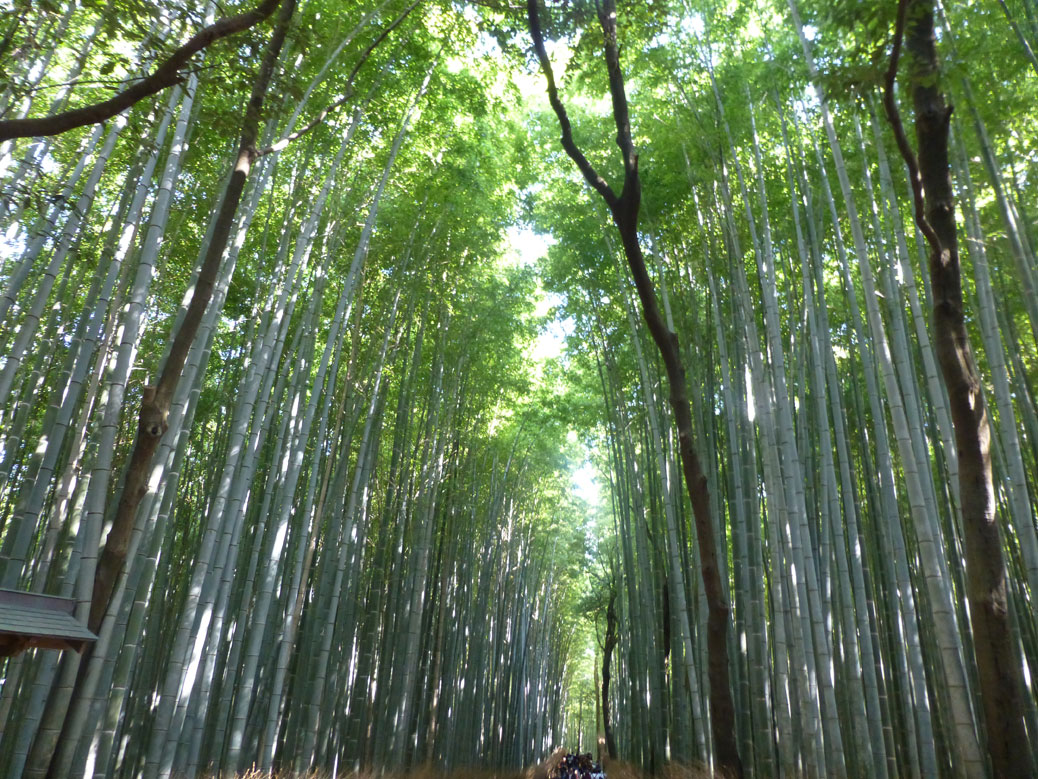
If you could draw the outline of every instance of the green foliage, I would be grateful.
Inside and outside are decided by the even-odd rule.
[[[500,566],[487,591],[514,594],[528,586],[564,689],[563,718],[571,725],[594,708],[593,671],[610,596],[618,595],[627,632],[615,660],[626,698],[626,724],[651,672],[680,691],[676,657],[652,666],[632,642],[635,621],[645,619],[646,644],[663,642],[663,590],[674,572],[647,398],[656,398],[664,448],[673,446],[665,394],[608,213],[567,159],[533,58],[522,4],[423,2],[383,42],[366,52],[409,4],[395,0],[357,30],[374,5],[312,0],[301,5],[263,114],[264,146],[328,114],[303,136],[259,160],[253,172],[272,170],[249,217],[202,378],[180,472],[155,492],[167,505],[156,544],[169,582],[169,604],[147,601],[156,635],[171,636],[184,603],[228,451],[235,413],[254,413],[264,432],[252,481],[244,487],[242,559],[263,549],[263,500],[287,500],[299,524],[311,477],[326,490],[322,533],[346,501],[369,408],[374,408],[372,473],[353,581],[357,625],[390,636],[378,608],[388,556],[412,554],[418,545],[416,495],[427,501],[448,598],[474,593],[484,558]],[[888,406],[868,404],[865,355],[877,347],[869,330],[859,337],[852,312],[867,302],[858,257],[843,272],[841,249],[851,252],[850,224],[811,80],[785,2],[654,1],[620,4],[619,39],[643,186],[640,238],[685,352],[699,449],[708,465],[712,504],[723,535],[736,624],[775,642],[772,616],[758,624],[740,575],[749,563],[735,540],[752,525],[768,586],[761,608],[778,608],[779,577],[792,552],[768,521],[779,496],[765,455],[775,433],[756,418],[750,333],[761,343],[765,384],[778,361],[761,305],[772,274],[798,455],[806,466],[804,512],[810,545],[830,544],[836,526],[821,520],[839,490],[838,522],[861,518],[860,558],[881,608],[868,625],[888,643],[875,651],[892,675],[905,663],[890,626],[908,622],[887,582],[875,431],[892,427]],[[131,109],[43,310],[41,327],[1,411],[0,544],[9,544],[64,398],[77,396],[65,425],[84,438],[81,448],[68,438],[44,474],[48,487],[28,555],[43,555],[50,526],[75,543],[126,307],[172,140],[155,141],[168,91]],[[952,3],[939,42],[998,306],[995,339],[1007,346],[1032,507],[1038,338],[1005,215],[1012,211],[1033,264],[1038,88],[1032,64],[1010,33],[1007,12],[1026,23],[1029,4]],[[907,317],[909,280],[928,304],[901,164],[884,126],[877,143],[869,126],[888,52],[893,5],[845,1],[797,4],[809,33],[874,270],[897,294],[877,293],[883,327],[907,326],[898,383],[921,397],[921,472],[933,471],[935,513],[952,534],[956,509],[918,340],[928,324]],[[100,100],[205,24],[201,6],[127,0],[69,3],[16,1],[0,17],[0,87],[4,116],[39,115]],[[270,24],[208,49],[190,68],[199,78],[167,228],[153,258],[154,268],[114,446],[118,471],[131,447],[143,385],[158,372],[235,155],[246,103]],[[77,200],[98,151],[82,154],[93,128],[84,128],[37,147],[29,140],[3,145],[4,286],[33,239],[43,246],[0,332],[4,364]],[[541,12],[577,144],[615,189],[622,176],[593,1],[548,2]],[[249,367],[283,289],[290,293],[264,413],[238,409]],[[677,535],[698,653],[703,631],[689,506],[677,490]],[[288,444],[309,401],[341,428],[302,442],[299,483],[284,497]],[[822,428],[838,410],[846,424],[846,483],[821,484]],[[74,383],[68,369],[94,308],[108,340]],[[319,574],[342,540],[318,535],[304,614],[326,601]],[[389,173],[369,245],[357,250],[397,133],[413,106],[409,128]],[[544,258],[517,260],[508,235],[519,225],[553,238]],[[912,531],[903,454],[889,452],[895,507]],[[866,175],[879,190],[879,152],[891,160],[896,209],[867,194]],[[90,298],[124,238],[128,247],[109,302]],[[434,491],[418,484],[437,441],[445,441],[444,472]],[[309,234],[306,222],[351,128],[325,207]],[[578,495],[573,474],[588,466],[603,492],[597,504]],[[149,667],[131,705],[150,706],[162,684]],[[325,385],[315,383],[329,342],[343,356]],[[563,334],[558,357],[534,357],[546,329]],[[838,385],[816,386],[813,360],[831,358]],[[749,689],[754,668],[743,636],[737,682]],[[147,198],[136,222],[118,220],[141,186]],[[307,695],[293,689],[292,726],[305,717]],[[332,320],[345,295],[350,306],[335,343]],[[824,311],[829,331],[819,334],[808,301]],[[840,642],[860,633],[831,615]],[[903,230],[909,279],[901,275],[898,229]],[[238,0],[215,9],[227,16],[254,5]],[[625,749],[640,748],[633,724],[622,737]],[[767,226],[775,267],[762,265]],[[939,729],[947,715],[938,696],[931,702]],[[1032,602],[1014,564],[1020,605]],[[363,266],[352,289],[346,279],[360,254]],[[915,566],[918,542],[909,535],[907,565]],[[349,100],[336,107],[362,57]],[[981,326],[972,300],[967,318],[975,335]],[[841,654],[837,681],[853,686]],[[1035,630],[1023,624],[1023,641],[1034,650]],[[154,151],[155,171],[136,182]],[[299,251],[299,277],[284,278]],[[289,553],[303,530],[292,525]],[[938,662],[926,645],[926,670]],[[913,566],[909,587],[924,580]]]

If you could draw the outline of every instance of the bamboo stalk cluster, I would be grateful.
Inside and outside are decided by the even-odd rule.
[[[602,206],[566,203],[572,179],[548,166],[541,190],[528,186],[529,149],[515,139],[540,130],[525,106],[518,119],[487,96],[497,71],[466,76],[465,45],[491,45],[441,9],[387,1],[346,10],[299,6],[257,124],[255,154],[205,308],[176,383],[93,651],[82,656],[40,650],[0,661],[0,772],[6,776],[144,776],[393,771],[428,765],[453,775],[475,764],[504,775],[532,765],[576,734],[583,743],[600,725],[570,687],[582,629],[571,607],[588,563],[565,486],[562,417],[600,444],[599,469],[610,485],[601,549],[610,697],[600,706],[620,756],[608,775],[697,775],[717,763],[711,732],[706,592],[666,389]],[[623,164],[644,178],[638,234],[666,328],[678,334],[725,598],[732,608],[728,650],[737,746],[745,774],[760,776],[985,776],[988,770],[966,587],[955,437],[928,316],[932,296],[905,176],[869,85],[832,88],[836,31],[798,5],[741,9],[733,20],[683,3],[668,6],[670,37],[643,59],[619,45],[636,76]],[[214,233],[250,90],[209,71],[256,78],[246,50],[213,52],[177,86],[109,121],[64,135],[0,143],[0,585],[73,597],[88,620],[97,558],[113,521],[142,398],[165,364]],[[1009,620],[1026,677],[1026,733],[1038,735],[1038,403],[1038,262],[1035,252],[1033,102],[1013,58],[1032,79],[1035,3],[1007,1],[994,15],[951,6],[940,36],[957,62],[1008,24],[1006,57],[985,63],[1018,113],[995,122],[993,98],[967,67],[951,70],[953,171],[965,249],[966,301],[990,413],[997,516],[1007,563]],[[111,20],[93,6],[21,10],[4,33],[3,115],[55,114],[76,103],[75,80],[98,73],[111,47]],[[534,271],[497,262],[502,226],[518,212],[517,191],[557,239],[543,273],[574,323],[563,397],[541,394],[524,358]],[[155,41],[186,38],[186,20],[157,10],[131,59],[141,75],[162,58]],[[596,163],[602,157],[576,115],[570,132]],[[249,39],[262,52],[269,28]]]
[[[948,399],[936,363],[926,244],[914,231],[911,193],[879,105],[879,91],[865,84],[834,96],[833,77],[816,68],[819,33],[802,24],[800,4],[790,3],[781,13],[788,27],[785,41],[726,38],[726,20],[685,5],[687,26],[675,25],[664,65],[632,52],[624,68],[643,87],[631,105],[646,209],[640,234],[670,330],[689,343],[683,356],[692,392],[695,437],[702,452],[733,612],[732,682],[738,715],[737,735],[744,771],[753,775],[983,776],[989,773],[966,587],[957,452]],[[597,365],[615,539],[597,630],[608,638],[604,605],[614,597],[618,626],[609,705],[619,753],[652,771],[668,761],[715,764],[708,699],[707,606],[687,501],[682,500],[678,454],[663,368],[652,355],[612,226],[605,227],[600,205],[577,206],[557,195],[539,216],[545,226],[564,208],[577,229],[562,228],[554,276],[564,280],[588,359]],[[1029,292],[1038,272],[1032,233],[1020,222],[1032,199],[1012,186],[1008,152],[994,147],[965,67],[948,80],[961,106],[952,116],[953,166],[969,253],[968,312],[984,351],[985,389],[994,411],[991,445],[1000,525],[1009,579],[1009,619],[1026,680],[1036,678],[1038,625],[1033,608],[1038,557],[1034,384],[1035,316]],[[1024,728],[1038,733],[1038,698],[1033,681],[1024,681]],[[1020,776],[1035,771],[1026,748],[1015,752]],[[942,43],[954,51],[958,28],[944,19]],[[687,174],[684,192],[673,181],[675,167]],[[574,122],[569,137],[593,134]],[[799,68],[784,73],[791,48]]]
[[[529,272],[486,265],[500,232],[463,212],[494,189],[462,186],[420,163],[428,148],[457,142],[449,135],[414,135],[440,60],[431,53],[414,83],[386,97],[378,92],[393,57],[379,52],[349,110],[299,144],[270,147],[276,138],[290,138],[304,111],[266,111],[245,151],[253,164],[236,208],[197,208],[241,171],[240,158],[199,128],[220,97],[194,75],[133,115],[62,138],[3,144],[5,259],[3,324],[0,583],[74,597],[87,620],[97,554],[115,514],[137,404],[148,400],[145,374],[159,374],[185,318],[202,257],[217,253],[211,296],[189,344],[126,540],[125,559],[96,618],[98,641],[85,655],[39,651],[2,660],[0,763],[4,776],[176,776],[258,769],[296,771],[487,763],[510,768],[534,763],[554,743],[564,698],[565,630],[553,606],[567,598],[568,578],[553,571],[543,518],[559,503],[557,461],[533,459],[522,425],[504,419],[506,401],[525,380],[515,333],[528,333]],[[364,58],[414,6],[384,12],[385,5],[361,16],[307,76],[310,96],[338,58]],[[63,191],[37,213],[22,191],[45,191],[44,165],[56,165]],[[276,60],[273,84],[286,85],[303,42],[291,34]],[[62,47],[45,12],[29,19],[51,43],[46,58]],[[76,63],[97,54],[87,34]],[[408,188],[417,181],[430,194],[416,202]]]

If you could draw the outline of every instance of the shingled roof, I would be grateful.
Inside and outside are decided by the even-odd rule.
[[[97,636],[74,617],[75,603],[74,599],[9,590],[0,588],[0,656],[14,655],[30,647],[82,650],[86,645],[96,640]]]

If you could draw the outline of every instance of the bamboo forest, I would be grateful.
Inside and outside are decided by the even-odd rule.
[[[3,779],[443,777],[714,777],[1025,778],[1038,772],[1038,1],[1017,0],[0,0],[0,775]]]

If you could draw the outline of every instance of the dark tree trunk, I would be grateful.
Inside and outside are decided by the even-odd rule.
[[[618,641],[617,630],[617,618],[615,608],[616,593],[614,591],[610,597],[606,615],[606,633],[604,638],[601,684],[601,699],[603,730],[607,749],[608,757],[614,760],[618,758],[614,732],[610,723],[609,690],[611,678],[611,658]]]
[[[191,346],[212,295],[246,181],[255,157],[261,111],[295,8],[295,0],[285,0],[259,70],[244,117],[241,138],[233,172],[227,185],[215,226],[184,318],[174,336],[169,355],[156,386],[145,389],[139,416],[138,431],[115,516],[97,565],[89,621],[91,630],[97,631],[106,612],[126,557],[138,507],[146,492],[151,461],[166,430],[169,408]]]
[[[990,445],[990,427],[980,380],[966,327],[948,150],[950,109],[939,86],[939,66],[935,41],[933,0],[902,0],[887,87],[887,110],[913,179],[917,220],[929,243],[929,268],[934,300],[934,335],[938,361],[948,390],[958,458],[968,597],[988,750],[996,777],[1029,777],[1033,766],[1024,721],[1024,691],[1019,652],[1011,631],[1007,598],[1006,573],[996,516]],[[915,160],[897,116],[893,87],[902,33],[909,56],[909,71],[919,161]]]
[[[623,186],[619,196],[593,167],[574,142],[568,116],[558,94],[539,23],[537,0],[527,0],[528,21],[537,54],[548,83],[549,99],[561,125],[563,147],[589,183],[607,203],[620,236],[625,255],[641,304],[643,317],[664,364],[669,384],[669,399],[678,433],[679,451],[686,488],[691,503],[700,556],[702,579],[708,607],[707,636],[711,729],[719,771],[733,777],[742,777],[743,771],[736,741],[735,711],[730,687],[727,643],[730,611],[722,586],[706,476],[693,444],[692,421],[686,378],[677,335],[669,329],[660,311],[653,283],[648,273],[638,237],[638,221],[641,193],[638,159],[632,140],[629,113],[617,41],[615,0],[604,0],[596,6],[604,37],[604,49],[618,145],[622,155],[624,170]]]

